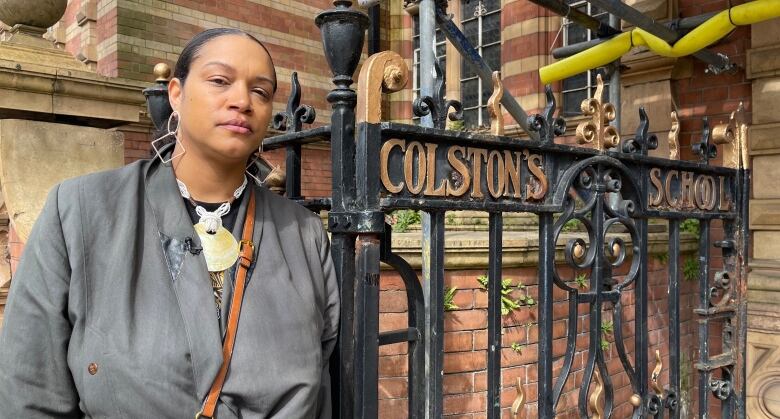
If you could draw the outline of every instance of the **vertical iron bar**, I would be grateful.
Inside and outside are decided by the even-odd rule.
[[[430,212],[428,230],[423,232],[422,251],[423,257],[423,277],[422,281],[425,306],[425,333],[424,338],[426,366],[425,374],[427,378],[425,390],[426,419],[440,419],[443,411],[443,395],[442,391],[443,379],[444,335],[443,314],[444,284],[444,212]]]
[[[669,375],[669,386],[678,401],[677,407],[670,411],[670,419],[680,419],[680,413],[680,313],[679,290],[679,281],[680,273],[679,271],[680,231],[679,227],[680,223],[678,219],[669,219],[669,248],[668,252],[669,286],[668,290],[669,300],[669,362],[670,366]]]
[[[502,264],[502,238],[503,218],[501,212],[490,212],[489,217],[489,246],[488,285],[488,355],[487,364],[488,396],[487,419],[501,419],[501,405],[500,401],[501,387],[501,379],[502,321],[501,316]]]
[[[379,307],[380,243],[378,236],[373,234],[358,235],[356,247],[356,279],[355,306],[356,312],[361,314],[355,321],[355,356],[356,384],[355,402],[357,417],[367,419],[376,418],[378,413],[378,345]]]
[[[710,220],[700,220],[699,257],[699,309],[706,311],[709,307],[709,256],[710,224]],[[704,419],[708,418],[709,384],[710,372],[703,368],[699,371],[699,418]],[[699,320],[699,364],[706,365],[709,361],[709,320],[705,313]]]
[[[648,327],[646,319],[648,318],[648,293],[647,244],[648,238],[647,219],[639,219],[636,224],[638,232],[639,242],[639,256],[641,259],[636,285],[635,294],[636,299],[635,306],[635,358],[637,385],[639,393],[642,398],[643,402],[637,410],[639,417],[645,417],[646,413],[648,396],[648,354],[649,346]]]
[[[738,350],[737,363],[735,367],[735,375],[738,379],[737,394],[738,399],[737,418],[742,419],[746,418],[746,360],[745,356],[747,347],[747,296],[749,237],[749,211],[751,176],[751,170],[746,168],[739,171],[741,182],[736,184],[739,189],[738,212],[739,216],[737,224],[738,239],[737,244],[737,267],[739,281],[736,285],[737,289],[738,307],[737,319],[738,329],[736,334],[737,338],[736,346]],[[745,168],[749,166],[748,161],[742,163]]]
[[[551,213],[540,213],[539,218],[539,253],[538,276],[538,326],[539,330],[538,373],[538,412],[540,418],[554,418],[552,355],[553,299],[553,277],[556,247],[554,231],[553,217]]]
[[[286,162],[285,166],[286,170],[286,196],[290,199],[297,199],[301,198],[301,144],[286,146]]]
[[[368,14],[370,21],[367,44],[369,56],[380,51],[380,39],[381,17],[380,4],[375,4],[377,5],[370,6],[368,10]]]

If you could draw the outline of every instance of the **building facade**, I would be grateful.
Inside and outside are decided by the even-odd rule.
[[[693,160],[691,145],[701,138],[703,116],[715,123],[726,121],[742,102],[752,123],[749,142],[754,176],[750,225],[753,234],[752,269],[748,285],[749,302],[748,369],[750,374],[748,402],[751,418],[780,417],[780,372],[775,361],[780,357],[780,311],[773,302],[780,298],[780,268],[776,240],[780,226],[780,190],[774,180],[780,157],[780,147],[772,134],[780,122],[775,106],[780,105],[780,62],[776,61],[780,24],[777,20],[738,29],[710,48],[713,52],[725,54],[736,67],[732,71],[716,75],[695,57],[665,58],[636,48],[611,69],[596,69],[552,84],[560,112],[568,121],[567,142],[574,143],[573,130],[581,119],[578,104],[594,92],[597,73],[619,86],[619,132],[631,137],[639,124],[638,108],[644,105],[651,122],[650,131],[663,140],[678,123],[680,159]],[[291,87],[291,72],[297,72],[302,86],[302,101],[317,110],[316,126],[328,123],[331,109],[325,98],[333,85],[313,16],[332,6],[328,0],[269,1],[259,0],[70,0],[65,16],[45,35],[99,75],[153,83],[153,65],[163,62],[173,65],[185,43],[202,29],[233,26],[254,34],[266,44],[276,64],[279,87],[273,104],[276,111],[284,110]],[[555,61],[551,54],[552,49],[594,39],[596,35],[528,0],[451,0],[447,11],[492,68],[499,71],[505,88],[529,114],[538,112],[547,104],[538,69]],[[463,220],[474,241],[462,240],[462,247],[476,246],[471,258],[463,253],[447,253],[448,287],[457,289],[453,303],[458,308],[446,314],[445,411],[450,417],[477,418],[484,412],[485,396],[486,297],[476,278],[484,272],[487,248],[476,222]],[[386,0],[379,5],[380,48],[399,52],[412,70],[412,83],[402,91],[388,96],[386,119],[413,123],[412,102],[420,90],[419,54],[420,46],[416,3],[404,0]],[[560,350],[541,355],[534,347],[540,333],[549,332],[562,339],[566,324],[557,322],[552,332],[535,329],[533,307],[526,307],[505,319],[507,349],[504,356],[506,390],[501,403],[508,408],[515,396],[512,383],[522,376],[528,404],[526,417],[534,417],[536,358],[543,356],[560,357]],[[456,129],[478,130],[489,124],[486,102],[492,92],[462,61],[454,47],[439,32],[434,47],[445,71],[447,97],[462,101],[465,119]],[[405,410],[404,344],[382,348],[380,394],[383,417],[397,416]],[[733,3],[726,0],[631,0],[625,2],[656,20],[665,22],[727,9]],[[306,146],[303,153],[303,196],[324,197],[331,193],[330,152],[327,143]],[[651,349],[658,349],[668,365],[668,348],[664,340],[665,270],[660,249],[652,269],[652,303],[657,313],[651,319]],[[381,326],[388,330],[406,321],[400,281],[389,272],[383,278]],[[119,128],[125,135],[125,163],[149,156],[152,130],[148,120]],[[507,271],[514,284],[524,283],[526,296],[534,296],[533,260],[522,257],[527,248],[517,244],[517,261]],[[567,388],[560,416],[575,415],[577,374]],[[607,23],[609,15],[584,1],[566,0],[567,5]],[[23,250],[11,225],[8,242],[11,266]],[[525,134],[506,113],[504,117],[508,135],[521,137]],[[616,400],[629,400],[627,382],[616,380]],[[694,319],[683,317],[691,344],[695,341]],[[265,154],[270,162],[282,165],[285,157],[279,151]],[[666,140],[653,153],[669,156]],[[617,406],[616,415],[631,408],[627,402]],[[694,298],[695,287],[686,290],[686,298]],[[420,244],[409,238],[413,254]],[[0,279],[12,277],[10,266]],[[617,369],[620,360],[610,359]],[[517,241],[524,237],[518,229]],[[586,325],[586,314],[579,318]]]

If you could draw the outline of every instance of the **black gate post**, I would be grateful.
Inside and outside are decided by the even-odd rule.
[[[357,67],[363,47],[365,31],[369,23],[367,16],[351,8],[352,1],[335,0],[333,9],[321,12],[314,21],[321,30],[325,55],[334,76],[333,82],[336,86],[326,98],[332,104],[331,129],[332,187],[332,205],[329,217],[329,228],[331,232],[332,256],[341,288],[341,315],[339,341],[334,357],[339,368],[332,371],[334,383],[338,383],[338,389],[334,386],[333,404],[335,417],[354,418],[355,371],[354,364],[354,330],[355,244],[356,234],[346,214],[353,205],[355,198],[355,145],[354,141],[356,94],[350,87],[353,83],[352,77]]]

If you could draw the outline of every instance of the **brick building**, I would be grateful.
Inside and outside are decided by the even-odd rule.
[[[65,17],[46,35],[99,74],[153,83],[152,67],[159,62],[174,63],[183,45],[197,32],[212,27],[238,27],[263,39],[276,64],[280,87],[274,101],[275,110],[283,111],[289,93],[291,72],[297,71],[302,87],[302,102],[316,107],[317,125],[329,122],[330,110],[325,97],[333,85],[313,16],[332,5],[328,0],[271,1],[253,0],[70,0]],[[770,109],[780,103],[776,78],[780,64],[762,57],[775,52],[780,23],[771,21],[750,27],[740,27],[710,49],[727,55],[737,67],[733,73],[709,74],[704,63],[692,58],[668,59],[638,49],[622,57],[620,73],[620,133],[632,135],[638,124],[637,108],[645,105],[651,121],[651,131],[662,139],[658,155],[669,155],[664,140],[672,127],[671,112],[676,110],[680,118],[681,159],[692,159],[691,146],[701,135],[703,117],[724,122],[741,101],[754,122],[753,137],[757,214],[752,226],[758,239],[771,241],[780,224],[773,218],[780,189],[769,182],[779,148],[769,134],[780,120]],[[592,39],[594,35],[528,0],[450,0],[448,12],[493,68],[500,70],[504,86],[529,113],[539,112],[546,103],[538,69],[555,61],[550,52],[554,48]],[[486,379],[486,294],[475,279],[486,271],[487,238],[475,222],[464,221],[472,239],[447,244],[447,287],[458,288],[452,303],[458,308],[445,314],[445,414],[459,418],[478,418],[484,415]],[[536,361],[540,356],[553,356],[557,375],[564,350],[567,322],[562,294],[556,307],[553,354],[539,354],[536,345],[540,331],[535,327],[536,312],[532,304],[513,311],[505,319],[502,405],[508,408],[514,398],[516,377],[521,377],[528,403],[526,417],[535,417]],[[419,87],[418,56],[419,42],[415,4],[400,0],[386,0],[380,7],[381,47],[401,53],[413,70],[413,84],[388,97],[386,119],[408,122],[413,119],[411,104]],[[460,99],[465,109],[465,129],[476,129],[489,123],[485,105],[491,90],[463,65],[456,50],[437,34],[436,54],[446,62],[447,97]],[[405,343],[381,348],[380,395],[382,417],[406,414]],[[651,350],[659,349],[664,364],[668,364],[665,267],[662,255],[665,244],[659,233],[650,270]],[[630,0],[630,4],[659,21],[688,17],[728,8],[727,0]],[[303,154],[303,196],[312,197],[329,196],[331,182],[328,144],[306,145]],[[570,136],[578,121],[579,103],[594,91],[596,70],[552,84],[561,112],[567,118]],[[516,261],[505,264],[505,275],[526,288],[515,293],[534,297],[536,292],[535,261],[526,258],[533,244],[524,239],[535,234],[521,231],[506,236],[518,240]],[[402,281],[388,270],[382,278],[381,329],[394,329],[406,322]],[[586,351],[587,313],[578,317],[577,355],[559,407],[562,417],[576,417],[576,398]],[[148,122],[124,126],[126,163],[149,155],[150,128]],[[771,295],[780,295],[773,244],[769,250],[755,248],[757,279]],[[611,340],[605,344],[612,348],[608,362],[614,380],[617,417],[628,417],[630,389]],[[762,322],[752,336],[773,357],[778,356],[775,322]],[[683,315],[683,345],[692,349],[696,340],[692,312]],[[573,7],[606,21],[607,15],[584,2],[566,0]],[[767,303],[771,298],[762,294],[754,306],[767,318],[779,317]],[[683,304],[693,305],[696,291],[693,282],[684,286]],[[509,135],[523,135],[512,119],[504,114]],[[772,412],[761,401],[763,395],[752,393],[757,412]],[[409,233],[410,257],[420,252],[414,233]],[[466,261],[458,251],[458,242],[477,256]],[[273,151],[266,155],[272,163],[283,164],[283,154]],[[776,385],[770,374],[751,387]],[[695,238],[686,236],[683,249],[693,250]],[[623,311],[633,314],[632,301],[626,301]],[[634,334],[630,328],[623,331],[625,339]],[[22,250],[13,247],[12,261]]]

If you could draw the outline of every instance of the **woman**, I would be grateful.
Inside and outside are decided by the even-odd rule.
[[[264,138],[271,114],[277,76],[270,55],[258,40],[239,30],[217,29],[198,34],[182,51],[169,86],[175,144],[160,149],[156,159],[137,162],[120,169],[69,180],[53,189],[31,235],[13,281],[0,340],[0,418],[77,417],[110,418],[190,418],[197,414],[221,418],[299,418],[330,417],[328,361],[337,335],[338,293],[327,237],[318,216],[250,181],[246,184],[245,166]]]

